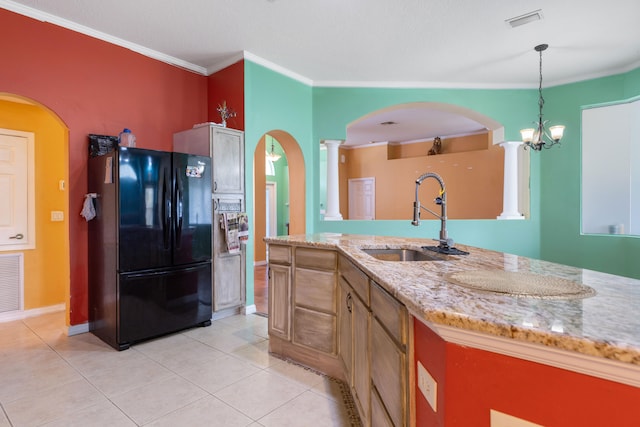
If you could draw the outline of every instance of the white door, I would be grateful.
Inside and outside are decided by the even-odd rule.
[[[277,187],[275,182],[267,182],[266,185],[266,237],[273,237],[277,236]]]
[[[24,132],[5,129],[0,129],[0,193],[2,200],[0,204],[0,250],[12,250],[35,248],[34,211],[34,190],[33,181],[34,177],[33,158],[34,134],[29,132]]]
[[[348,179],[349,219],[368,220],[375,220],[375,178],[372,177],[368,178],[364,178]]]

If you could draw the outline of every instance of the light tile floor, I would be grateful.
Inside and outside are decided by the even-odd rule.
[[[281,427],[294,426],[351,426],[350,414],[344,402],[339,383],[298,366],[268,355],[267,319],[258,315],[236,316],[215,321],[210,327],[192,329],[135,345],[122,352],[116,351],[90,333],[67,337],[63,312],[0,324],[0,427],[70,426],[172,426],[225,426]]]

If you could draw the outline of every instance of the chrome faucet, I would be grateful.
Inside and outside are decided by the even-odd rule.
[[[441,220],[441,227],[438,241],[440,249],[448,250],[449,248],[453,247],[454,243],[452,239],[448,238],[446,226],[447,217],[446,204],[446,193],[444,181],[442,179],[437,173],[427,172],[420,176],[416,181],[413,220],[411,225],[418,226],[420,223],[420,209],[424,209]],[[440,187],[439,195],[433,200],[436,204],[441,206],[441,214],[439,215],[433,211],[421,205],[420,203],[418,194],[421,183],[428,178],[433,178],[439,183]]]

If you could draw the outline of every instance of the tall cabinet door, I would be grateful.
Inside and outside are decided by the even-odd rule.
[[[222,194],[244,194],[244,136],[243,132],[231,129],[215,127],[211,127],[211,131],[213,167],[213,193]]]

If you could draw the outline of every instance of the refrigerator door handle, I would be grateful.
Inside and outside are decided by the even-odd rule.
[[[172,206],[170,194],[170,190],[168,180],[166,167],[162,171],[162,199],[162,207],[163,211],[162,214],[163,236],[163,242],[165,250],[170,249],[171,241],[171,233],[170,235],[171,227],[171,214]]]
[[[177,167],[174,171],[174,192],[175,198],[176,214],[174,219],[175,229],[175,238],[176,236],[175,244],[176,248],[181,248],[181,238],[183,222],[183,196],[181,176]]]

